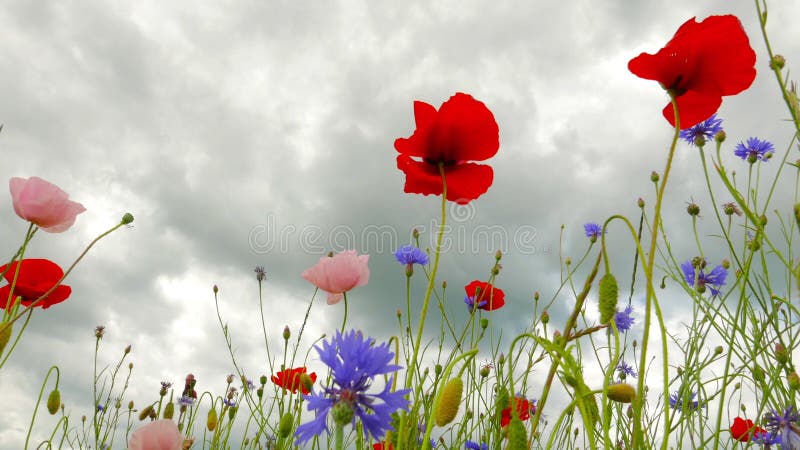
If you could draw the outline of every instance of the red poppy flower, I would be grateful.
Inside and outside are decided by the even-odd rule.
[[[765,429],[755,426],[752,420],[747,419],[743,419],[740,417],[736,417],[731,425],[730,430],[733,438],[742,442],[748,442],[754,433],[766,433]]]
[[[643,53],[629,61],[628,68],[632,73],[642,78],[657,81],[676,97],[681,129],[689,128],[708,118],[717,111],[722,101],[722,96],[734,95],[748,88],[756,76],[755,64],[756,56],[738,18],[732,15],[709,17],[699,23],[693,18],[684,23],[665,47],[654,54]],[[673,106],[669,103],[662,112],[671,125],[675,126]]]
[[[501,308],[505,304],[504,299],[504,292],[500,289],[495,287],[491,284],[477,280],[474,280],[465,287],[466,296],[465,301],[470,311],[476,308],[489,311]]]
[[[19,272],[13,295],[21,298],[21,305],[28,306],[52,288],[63,277],[64,272],[57,264],[45,259],[25,259],[20,263],[16,261],[0,267],[0,273],[5,272],[3,276],[9,284],[0,288],[0,308],[6,308],[11,294],[11,286],[18,264],[20,265]],[[71,293],[71,287],[66,285],[58,285],[51,293],[36,305],[46,309],[67,299]]]
[[[301,389],[303,394],[309,394],[310,392],[301,381],[301,375],[306,373],[306,367],[298,367],[300,368],[287,369],[279,372],[275,375],[271,376],[271,381],[275,384],[294,393]],[[312,373],[308,375],[312,383],[316,382],[317,377],[316,373]]]
[[[515,402],[517,413],[519,416],[520,420],[524,421],[529,419],[531,414],[535,414],[536,410],[535,402],[531,402],[524,398],[515,398]],[[511,407],[507,407],[501,413],[501,427],[505,427],[509,424],[512,417]]]
[[[419,101],[414,102],[416,129],[410,138],[396,138],[395,147],[400,154],[397,158],[397,167],[406,174],[404,192],[411,193],[442,195],[443,185],[438,164],[443,164],[447,191],[446,199],[461,204],[466,204],[484,194],[493,182],[493,169],[487,165],[473,163],[468,161],[483,161],[495,155],[499,148],[499,129],[492,113],[483,103],[464,93],[456,93],[437,110],[430,104]]]
[[[374,443],[372,446],[374,450],[394,450],[393,444],[391,443],[386,444],[385,441],[383,442]]]

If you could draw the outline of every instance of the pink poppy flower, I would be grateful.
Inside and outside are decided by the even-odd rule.
[[[348,250],[330,257],[326,256],[321,258],[317,264],[302,273],[303,278],[322,290],[327,292],[327,304],[337,304],[343,297],[343,293],[356,287],[366,285],[369,279],[369,272],[368,263],[369,255],[357,255],[356,250]]]
[[[183,443],[183,437],[176,425],[172,420],[158,420],[150,422],[134,431],[128,445],[128,450],[181,450]]]
[[[10,179],[9,184],[14,209],[17,215],[23,219],[33,223],[43,230],[52,233],[59,233],[65,231],[73,225],[77,215],[85,211],[82,204],[69,200],[69,195],[57,186],[38,177],[24,178],[15,177]]]

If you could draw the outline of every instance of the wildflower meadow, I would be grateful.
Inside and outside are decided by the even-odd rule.
[[[434,71],[417,78],[418,94],[392,106],[391,125],[351,124],[329,113],[337,143],[302,141],[303,132],[274,144],[332,148],[323,156],[263,152],[268,164],[288,161],[304,169],[264,186],[241,175],[258,162],[236,159],[237,133],[230,133],[211,158],[175,137],[152,164],[157,171],[180,165],[184,177],[145,177],[143,193],[130,192],[120,180],[111,180],[109,191],[89,194],[80,182],[51,169],[60,160],[34,162],[8,177],[6,259],[0,267],[0,392],[6,392],[0,441],[24,449],[375,449],[764,449],[800,450],[800,377],[794,362],[800,355],[800,261],[795,253],[800,232],[800,106],[792,69],[798,55],[781,53],[786,43],[772,39],[772,4],[757,0],[735,15],[724,9],[702,17],[684,16],[666,33],[650,28],[640,43],[621,38],[613,43],[626,58],[597,62],[625,75],[636,114],[618,105],[601,123],[618,137],[609,143],[581,134],[581,123],[569,124],[571,139],[591,141],[600,156],[584,165],[604,173],[604,153],[635,138],[637,120],[655,122],[664,132],[624,158],[646,162],[648,171],[603,178],[580,195],[595,207],[591,218],[571,213],[546,243],[531,240],[538,231],[528,222],[489,226],[478,222],[506,206],[531,217],[572,211],[557,191],[584,183],[581,161],[537,169],[565,185],[544,185],[507,142],[531,137],[505,122],[509,105],[525,103],[523,96],[491,97],[491,82],[451,87],[444,96],[424,88]],[[323,240],[320,227],[286,225],[276,234],[276,216],[267,215],[263,225],[230,225],[243,233],[231,240],[217,240],[213,223],[242,223],[234,206],[196,193],[202,184],[241,199],[255,211],[262,188],[276,198],[286,188],[284,210],[302,207],[336,222],[337,237]],[[194,239],[222,254],[245,242],[251,259],[180,279],[171,242],[190,246],[189,268],[210,257]],[[770,96],[759,101],[780,107],[778,131],[766,136],[743,120],[730,127],[726,113],[757,119],[763,112],[736,102],[758,82]],[[414,212],[388,246],[371,246],[348,238],[348,227],[363,227],[363,236],[382,238],[390,229],[374,225],[393,212],[386,197],[412,202]],[[352,159],[344,136],[360,136],[386,145],[369,149],[385,166],[373,170]],[[0,147],[26,146],[13,127],[29,125],[16,117],[0,117]],[[544,192],[549,208],[535,207],[526,195],[493,197],[494,189],[524,192],[525,185]],[[127,177],[140,176],[134,148],[115,149]],[[245,111],[244,88],[230,90],[226,104]],[[282,134],[314,125],[316,116],[308,110]],[[103,201],[122,192],[144,211]],[[138,200],[147,195],[175,200],[169,209]],[[136,275],[151,264],[163,272],[155,282]],[[139,242],[138,230],[152,228],[157,244]],[[157,292],[177,292],[181,301],[155,302]],[[134,127],[119,126],[120,141],[138,135]],[[69,310],[73,303],[92,304],[92,315]],[[478,239],[478,249],[465,247],[467,226]],[[135,302],[130,313],[115,313],[114,303]],[[339,211],[367,211],[369,224]],[[236,167],[229,181],[218,174],[226,163]],[[221,114],[213,119],[223,128],[237,121]],[[91,142],[92,126],[86,125],[78,144]],[[520,177],[508,177],[501,167],[518,166]],[[191,117],[191,105],[175,104],[182,116]],[[292,108],[287,102],[268,114],[281,115]],[[110,208],[102,215],[92,215],[91,204]],[[590,101],[561,100],[591,110]],[[368,179],[355,193],[342,187]],[[183,209],[204,212],[184,221]],[[673,195],[689,188],[690,198]],[[142,86],[141,97],[156,95]],[[140,255],[137,246],[156,249]]]

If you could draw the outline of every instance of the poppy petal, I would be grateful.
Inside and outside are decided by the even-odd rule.
[[[493,171],[491,166],[471,163],[464,163],[445,167],[445,177],[447,184],[447,200],[453,201],[459,204],[466,204],[487,192],[493,181]],[[437,166],[429,163],[417,161],[407,156],[402,154],[397,157],[397,167],[404,172],[406,176],[404,191],[408,193],[416,193],[426,195],[441,195],[443,191],[443,183]]]

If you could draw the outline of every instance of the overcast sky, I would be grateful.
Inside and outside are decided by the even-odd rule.
[[[500,127],[501,149],[490,161],[496,177],[488,193],[466,206],[450,208],[453,246],[444,256],[439,279],[448,281],[454,310],[462,311],[460,286],[487,275],[498,246],[506,253],[497,285],[505,290],[508,304],[493,317],[520,333],[531,320],[534,290],[551,299],[559,283],[559,228],[564,224],[563,254],[578,258],[587,248],[582,225],[620,212],[638,221],[637,197],[654,204],[649,173],[662,170],[672,131],[660,114],[667,97],[655,82],[638,79],[627,70],[627,61],[643,51],[657,52],[687,18],[732,13],[739,16],[757,54],[757,78],[749,91],[725,99],[719,113],[728,134],[726,163],[736,169],[733,146],[752,135],[771,140],[782,153],[793,134],[765,56],[753,3],[724,1],[500,2],[455,1],[229,2],[35,2],[11,0],[0,7],[0,60],[1,178],[39,176],[57,184],[88,209],[64,234],[38,233],[26,256],[49,258],[66,268],[89,241],[131,211],[136,222],[101,241],[68,280],[74,292],[68,301],[35,314],[20,345],[0,376],[0,397],[5,405],[0,420],[0,449],[20,449],[41,381],[51,364],[61,367],[62,395],[74,421],[91,411],[91,366],[95,325],[107,326],[99,361],[108,365],[131,343],[134,372],[128,397],[142,404],[154,400],[161,380],[179,384],[188,371],[197,375],[199,389],[220,393],[232,368],[214,312],[212,285],[219,285],[221,308],[243,368],[254,378],[265,372],[254,266],[266,267],[265,299],[272,341],[278,343],[284,324],[297,331],[314,290],[299,274],[328,252],[351,248],[370,254],[371,284],[350,294],[350,324],[382,340],[395,332],[395,310],[403,304],[404,274],[390,252],[408,241],[415,225],[427,236],[438,220],[438,198],[403,193],[404,176],[396,167],[393,141],[414,132],[413,100],[422,100],[437,107],[457,91],[471,94],[491,108]],[[715,228],[696,149],[680,144],[664,208],[675,254],[687,259],[695,255],[693,243],[682,240],[691,225],[684,208],[693,198],[704,211],[701,230]],[[800,51],[800,4],[774,1],[768,20],[775,50],[786,55],[790,69]],[[339,328],[343,308],[316,299],[306,332],[314,338]],[[0,228],[10,255],[27,230],[6,196],[0,196]],[[621,226],[609,235],[623,274],[633,255]],[[568,296],[551,308],[554,323],[563,323]],[[686,314],[678,302],[664,309],[676,325]],[[498,230],[499,241],[488,244],[480,230]],[[764,179],[778,166],[764,165]]]

